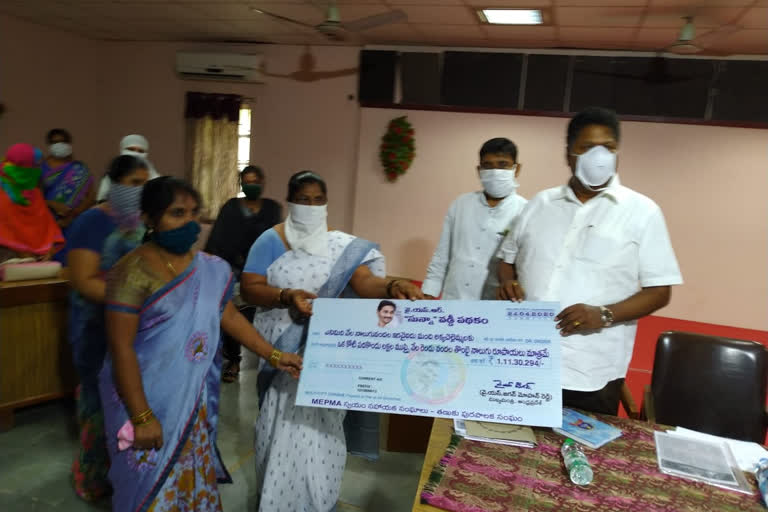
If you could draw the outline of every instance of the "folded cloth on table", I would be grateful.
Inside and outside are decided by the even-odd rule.
[[[23,259],[25,260],[16,259],[14,260],[8,260],[0,265],[0,281],[13,281],[43,279],[52,278],[57,276],[61,269],[61,263],[52,261],[46,262],[37,262],[33,260]]]

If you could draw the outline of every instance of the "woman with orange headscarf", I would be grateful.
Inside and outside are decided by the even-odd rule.
[[[33,257],[39,259],[48,259],[63,247],[65,242],[59,227],[49,210],[41,191],[38,186],[40,180],[42,155],[41,151],[28,144],[16,144],[9,148],[0,166],[0,262],[16,257]]]

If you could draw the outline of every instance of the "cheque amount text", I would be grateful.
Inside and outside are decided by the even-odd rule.
[[[496,358],[492,360],[492,365],[508,366],[521,367],[544,368],[548,361],[542,360],[528,359],[506,358]]]

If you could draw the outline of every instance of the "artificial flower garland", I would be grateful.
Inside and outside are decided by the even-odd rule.
[[[408,122],[407,115],[390,120],[387,131],[383,137],[380,150],[380,160],[383,166],[388,181],[392,182],[396,181],[399,176],[404,174],[411,165],[415,155],[414,131],[412,125]]]

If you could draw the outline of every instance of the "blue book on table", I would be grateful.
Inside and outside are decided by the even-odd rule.
[[[570,409],[563,408],[563,422],[561,428],[553,428],[554,431],[592,448],[596,449],[621,436],[621,430],[598,420]]]

